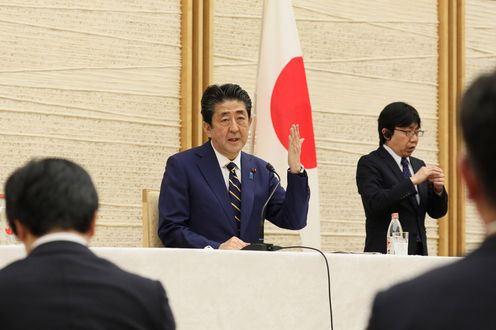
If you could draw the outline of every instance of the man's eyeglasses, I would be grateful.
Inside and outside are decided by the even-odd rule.
[[[418,137],[422,137],[424,135],[424,131],[422,130],[406,130],[395,128],[394,130],[403,132],[406,136],[410,138],[414,136],[415,134]]]

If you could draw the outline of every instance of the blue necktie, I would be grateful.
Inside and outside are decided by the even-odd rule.
[[[409,178],[411,177],[411,173],[409,167],[409,163],[407,158],[402,158],[401,160],[403,176],[408,179]]]
[[[239,225],[241,217],[241,183],[236,173],[236,167],[235,163],[231,162],[225,166],[229,171],[229,192],[230,202],[234,212],[234,219]]]

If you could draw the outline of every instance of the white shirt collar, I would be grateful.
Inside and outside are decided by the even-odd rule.
[[[225,168],[228,163],[233,162],[236,164],[237,168],[237,169],[241,169],[241,152],[239,152],[235,159],[231,161],[226,157],[217,151],[214,146],[211,140],[210,142],[212,147],[214,151],[216,156],[219,163],[220,168]]]
[[[390,154],[401,169],[402,169],[402,166],[401,161],[402,157],[396,154],[393,149],[388,146],[385,144],[383,144],[383,146],[388,153]],[[410,165],[410,161],[409,157],[406,157],[406,158]]]
[[[31,251],[32,250],[41,245],[47,243],[57,241],[66,241],[78,243],[86,246],[88,245],[88,241],[81,235],[69,232],[55,232],[57,233],[52,233],[44,235],[34,241],[31,247]]]

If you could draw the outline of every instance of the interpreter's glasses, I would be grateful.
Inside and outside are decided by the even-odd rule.
[[[424,135],[424,131],[422,130],[406,130],[395,128],[394,130],[403,132],[406,136],[410,138],[414,136],[415,134],[418,137],[422,137]]]

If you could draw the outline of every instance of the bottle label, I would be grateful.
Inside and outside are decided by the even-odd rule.
[[[388,236],[387,239],[387,254],[398,255],[408,255],[408,232],[404,232],[400,235],[396,235]]]

